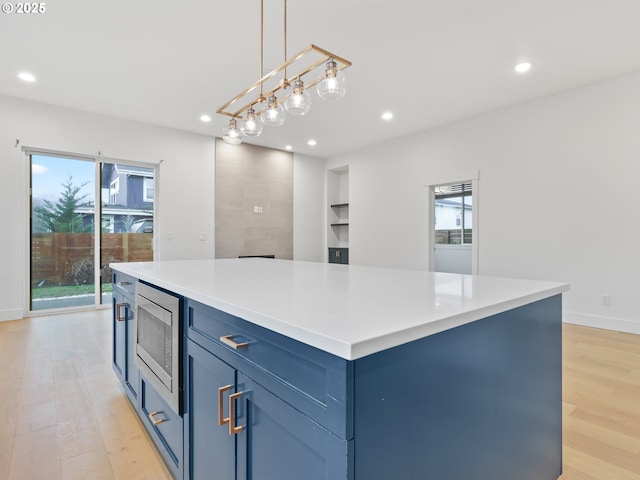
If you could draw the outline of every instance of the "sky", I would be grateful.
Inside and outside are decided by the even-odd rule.
[[[67,182],[70,176],[72,177],[72,182],[74,186],[79,186],[83,183],[88,182],[77,195],[81,196],[87,194],[83,203],[89,201],[93,202],[95,198],[95,164],[93,161],[87,161],[39,155],[32,155],[32,196],[35,198],[43,198],[54,202],[59,198],[64,188],[62,184]]]

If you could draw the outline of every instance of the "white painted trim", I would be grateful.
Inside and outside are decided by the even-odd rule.
[[[476,169],[460,169],[457,172],[455,168],[452,170],[434,177],[430,177],[427,186],[433,187],[438,186],[462,183],[468,183],[469,181],[478,180],[480,177],[480,171]]]
[[[428,271],[434,271],[435,265],[435,224],[434,220],[435,200],[435,187],[432,185],[428,185],[426,189],[427,193],[427,211],[428,233],[427,246],[428,250],[427,255],[427,267]]]
[[[425,185],[428,196],[427,200],[428,210],[428,246],[427,265],[428,271],[434,271],[435,259],[435,225],[433,219],[433,214],[435,206],[435,187],[445,185],[449,185],[461,183],[472,183],[472,200],[473,204],[472,213],[473,230],[471,275],[479,275],[479,190],[479,186],[480,170],[470,170],[459,176],[452,180],[453,176],[448,175],[441,180],[436,182],[431,179],[429,184]]]
[[[23,311],[20,309],[9,309],[11,310],[6,310],[0,311],[0,322],[5,321],[19,320],[23,318],[24,318]]]
[[[590,327],[598,328],[640,335],[640,321],[625,319],[608,317],[572,312],[563,311],[563,322]]]
[[[23,223],[22,236],[22,241],[23,249],[21,255],[23,266],[21,282],[22,283],[23,295],[21,302],[22,309],[17,318],[23,318],[30,309],[31,281],[31,221],[28,220]],[[25,196],[23,204],[23,219],[30,219],[32,206],[31,203],[32,190],[31,179],[31,164],[30,153],[23,148],[23,166],[25,191],[23,193]],[[2,315],[0,312],[0,319]]]
[[[472,229],[472,275],[480,275],[479,268],[479,214],[480,209],[479,206],[479,170],[477,173],[477,178],[472,179],[472,200],[473,204],[472,209],[472,220],[473,224]]]

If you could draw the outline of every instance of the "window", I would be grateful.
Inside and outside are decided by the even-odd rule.
[[[459,245],[472,243],[472,190],[471,183],[465,183],[435,187],[435,222],[436,244],[455,244]]]
[[[143,200],[146,202],[153,202],[154,200],[154,178],[150,177],[145,177],[144,180],[143,191],[144,189]]]
[[[115,178],[110,184],[109,194],[110,196],[110,203],[114,205],[117,201],[117,195],[120,191],[120,187],[119,178]]]

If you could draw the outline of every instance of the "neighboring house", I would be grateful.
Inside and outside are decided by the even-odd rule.
[[[102,213],[103,230],[114,233],[126,232],[147,233],[153,233],[154,178],[152,169],[147,168],[114,164],[105,164],[103,169],[102,182],[102,198],[103,202]]]
[[[436,230],[451,229],[460,229],[462,226],[462,204],[459,200],[455,201],[447,199],[435,199],[435,226]],[[465,228],[472,228],[472,206],[465,202],[464,209],[464,222]]]

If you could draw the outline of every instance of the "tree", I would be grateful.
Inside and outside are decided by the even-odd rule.
[[[92,231],[92,225],[84,225],[82,214],[75,213],[78,207],[88,194],[79,196],[79,191],[89,182],[85,182],[78,186],[74,186],[72,176],[69,176],[67,182],[62,184],[63,190],[60,198],[54,203],[48,200],[44,200],[44,205],[34,207],[34,213],[38,215],[46,231],[56,233],[66,233],[71,232],[76,233]]]

